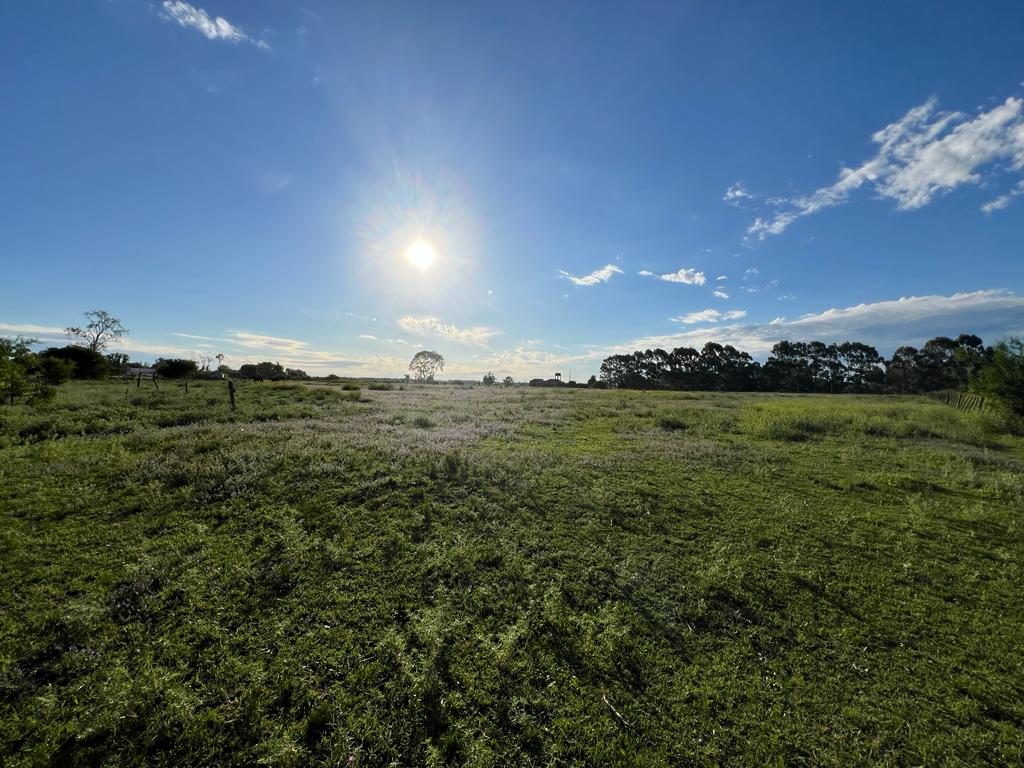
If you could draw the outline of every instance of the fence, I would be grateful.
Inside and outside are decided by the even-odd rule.
[[[928,396],[960,410],[970,412],[978,412],[986,410],[989,405],[984,397],[980,395],[964,392],[952,390],[944,390],[928,393]]]

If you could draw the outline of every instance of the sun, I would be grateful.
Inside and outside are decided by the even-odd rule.
[[[424,271],[431,267],[437,256],[435,248],[431,244],[424,240],[418,239],[409,246],[405,252],[405,257],[408,262],[420,270]]]

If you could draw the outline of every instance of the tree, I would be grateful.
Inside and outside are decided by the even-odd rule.
[[[101,379],[110,374],[110,366],[107,358],[99,352],[83,346],[69,345],[61,348],[49,348],[40,353],[41,358],[54,358],[66,360],[74,363],[73,375],[74,379]]]
[[[1000,403],[1015,415],[1024,417],[1024,340],[1012,337],[998,343],[992,348],[990,360],[980,369],[971,382],[971,390],[995,400]]]
[[[70,326],[65,329],[65,333],[73,343],[77,338],[83,343],[79,345],[96,352],[101,352],[110,345],[129,333],[120,320],[114,317],[104,310],[93,310],[84,313],[89,322],[83,327]]]
[[[43,381],[51,385],[57,385],[68,382],[74,375],[75,365],[72,361],[60,358],[52,357],[38,357],[38,368],[39,374]]]
[[[483,376],[482,382],[484,385],[491,386],[496,383],[496,376],[491,372],[489,372]]]
[[[919,373],[917,367],[919,352],[914,346],[902,346],[895,350],[891,359],[885,363],[886,367],[886,376],[890,390],[905,394],[917,391],[919,384]]]
[[[156,362],[154,367],[157,373],[164,378],[173,379],[179,379],[188,377],[194,375],[198,370],[198,366],[195,361],[186,359],[161,359]]]
[[[26,396],[29,404],[39,404],[53,399],[56,391],[53,385],[67,381],[74,367],[72,363],[64,360],[40,357],[30,351],[30,345],[36,343],[36,339],[26,339],[18,337],[12,339],[0,337],[0,403],[13,404],[18,397]]]
[[[443,356],[436,352],[427,350],[423,350],[415,354],[409,365],[409,370],[413,372],[417,381],[433,381],[435,375],[445,368],[445,362]]]
[[[269,379],[274,380],[286,377],[286,369],[279,363],[264,361],[257,364],[243,364],[238,371],[239,375],[244,378],[259,379]]]
[[[504,386],[509,387],[514,386],[515,382],[512,376],[506,376],[503,381]]]
[[[0,401],[9,404],[13,404],[15,399],[23,395],[29,390],[30,382],[28,373],[31,363],[32,354],[29,345],[35,340],[18,337],[12,339],[0,337]]]
[[[129,356],[125,353],[107,353],[105,357],[112,373],[121,374],[125,373],[129,363]]]
[[[883,368],[884,360],[874,347],[858,342],[851,342],[847,341],[838,346],[839,358],[845,362],[844,368],[846,372],[847,390],[855,393],[876,392],[880,389],[884,378]]]

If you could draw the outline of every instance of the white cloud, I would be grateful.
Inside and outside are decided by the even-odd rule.
[[[499,331],[484,327],[461,328],[442,322],[437,317],[423,316],[419,317],[407,316],[400,319],[397,323],[405,330],[423,336],[437,336],[450,339],[460,343],[481,346],[486,346],[488,341],[492,336],[497,335]]]
[[[783,208],[769,218],[757,218],[748,229],[748,236],[760,239],[782,233],[797,219],[846,202],[853,191],[870,184],[879,195],[895,201],[899,210],[911,210],[925,206],[937,197],[963,185],[980,183],[985,173],[993,175],[1006,170],[1017,172],[1024,170],[1024,98],[1009,97],[1005,102],[972,118],[963,113],[937,111],[937,100],[932,98],[874,134],[871,139],[880,146],[877,154],[856,168],[843,168],[836,182],[806,196],[779,201]],[[997,200],[993,210],[1005,205]]]
[[[361,334],[360,333],[359,338],[367,340],[371,340],[375,341],[379,339],[375,336],[370,334]]]
[[[717,289],[713,291],[712,295],[718,298],[723,299],[729,299],[729,294],[725,291],[721,289]]]
[[[1007,208],[1014,197],[1024,194],[1024,180],[1023,180],[1007,193],[1000,196],[982,205],[980,210],[987,214]]]
[[[0,335],[16,335],[51,340],[57,338],[61,338],[65,336],[64,328],[31,324],[4,323],[0,323]]]
[[[724,313],[714,309],[707,309],[702,311],[691,313],[672,319],[677,322],[685,324],[693,324],[705,322],[713,323],[722,320],[733,320],[740,319],[746,316],[746,311],[740,310],[735,310],[724,312]]]
[[[966,293],[912,297],[861,304],[802,316],[793,320],[778,318],[767,324],[722,326],[689,330],[678,333],[644,337],[610,348],[607,353],[659,347],[665,349],[681,346],[701,346],[708,341],[730,344],[756,355],[766,355],[775,343],[781,340],[861,341],[875,345],[885,354],[903,344],[919,345],[928,339],[942,334],[955,336],[962,332],[976,333],[991,343],[1024,325],[1024,297],[1002,290],[980,290]]]
[[[716,281],[727,281],[729,278],[725,275],[720,275],[715,278]]]
[[[202,8],[198,8],[180,0],[164,0],[162,16],[166,19],[173,21],[183,27],[189,27],[197,30],[209,40],[219,40],[235,43],[246,41],[262,49],[268,49],[269,45],[265,41],[253,39],[239,28],[220,16],[212,17]]]
[[[698,285],[704,285],[706,282],[706,277],[704,273],[691,268],[682,268],[675,272],[663,274],[659,274],[646,270],[642,270],[637,274],[647,277],[655,277],[660,280],[668,282]]]
[[[228,343],[232,343],[230,340],[221,338],[178,332],[173,332],[171,335],[183,338],[205,341],[216,341]]]
[[[727,189],[723,196],[723,201],[731,205],[737,206],[745,199],[752,197],[741,182],[737,182]]]
[[[249,348],[285,352],[300,352],[309,345],[304,341],[252,333],[244,331],[228,331],[232,343]]]
[[[613,265],[609,264],[582,277],[574,276],[564,271],[560,271],[560,276],[569,280],[579,286],[590,286],[609,281],[614,274],[620,274],[624,271]]]

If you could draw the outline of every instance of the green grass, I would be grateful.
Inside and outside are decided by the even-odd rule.
[[[239,384],[237,411],[229,410],[224,382],[197,382],[186,395],[178,385],[77,384],[65,386],[51,407],[0,407],[0,765],[145,765],[821,765],[825,766],[1010,765],[1024,761],[1024,439],[1003,434],[984,414],[967,414],[926,399],[404,386],[401,390],[268,382]]]

